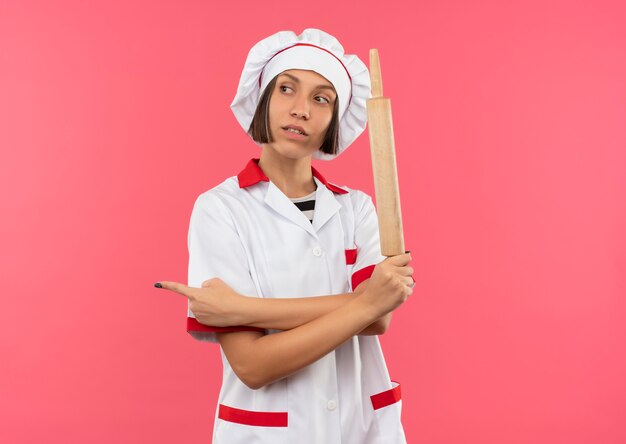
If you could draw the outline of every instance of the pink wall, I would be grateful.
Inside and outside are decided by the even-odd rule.
[[[386,95],[392,97],[407,245],[413,252],[417,284],[413,298],[400,309],[383,341],[391,374],[403,384],[404,420],[410,443],[626,443],[626,358],[626,85],[626,11],[621,1],[502,1],[372,2],[226,2],[162,1],[5,1],[0,8],[0,266],[3,288],[0,329],[0,443],[209,443],[221,369],[217,347],[195,342],[185,333],[185,300],[152,287],[154,280],[186,280],[186,233],[195,196],[239,171],[258,150],[241,131],[229,109],[247,51],[254,42],[278,30],[318,27],[338,36],[348,50],[366,59],[369,47],[380,48]],[[363,137],[335,162],[315,164],[330,180],[373,193],[367,137]]]

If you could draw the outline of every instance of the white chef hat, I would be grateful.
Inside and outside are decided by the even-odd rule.
[[[262,40],[252,47],[246,60],[236,95],[231,105],[232,110],[246,133],[250,126],[260,98],[268,83],[277,75],[289,69],[313,70],[333,84],[338,96],[338,104],[339,130],[337,152],[334,156],[318,150],[313,155],[316,159],[330,160],[336,157],[344,150],[363,132],[367,120],[366,101],[371,95],[370,77],[366,65],[355,55],[344,54],[344,49],[337,39],[321,30],[309,28],[304,30],[300,36],[291,31],[281,31]]]

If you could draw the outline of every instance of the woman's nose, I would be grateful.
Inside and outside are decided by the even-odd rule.
[[[306,120],[309,118],[309,114],[307,112],[301,111],[297,111],[295,110],[291,113],[294,117],[298,118],[302,118],[302,119]]]
[[[309,108],[306,99],[300,98],[295,100],[291,111],[291,115],[297,118],[301,118],[307,120],[309,117]]]

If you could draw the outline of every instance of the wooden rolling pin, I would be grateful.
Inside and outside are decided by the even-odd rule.
[[[367,100],[368,123],[378,219],[381,248],[381,254],[388,257],[405,253],[396,160],[390,99],[382,96],[382,81],[380,69],[380,63],[377,49],[370,49],[370,73],[372,89],[372,98]]]

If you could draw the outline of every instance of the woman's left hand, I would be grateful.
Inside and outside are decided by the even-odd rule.
[[[176,292],[188,298],[189,302],[189,308],[194,314],[198,322],[202,324],[217,327],[223,327],[241,325],[243,321],[237,315],[237,308],[243,296],[236,292],[219,278],[214,278],[203,282],[201,288],[194,288],[175,282],[170,282],[164,281],[158,282],[155,286]]]

